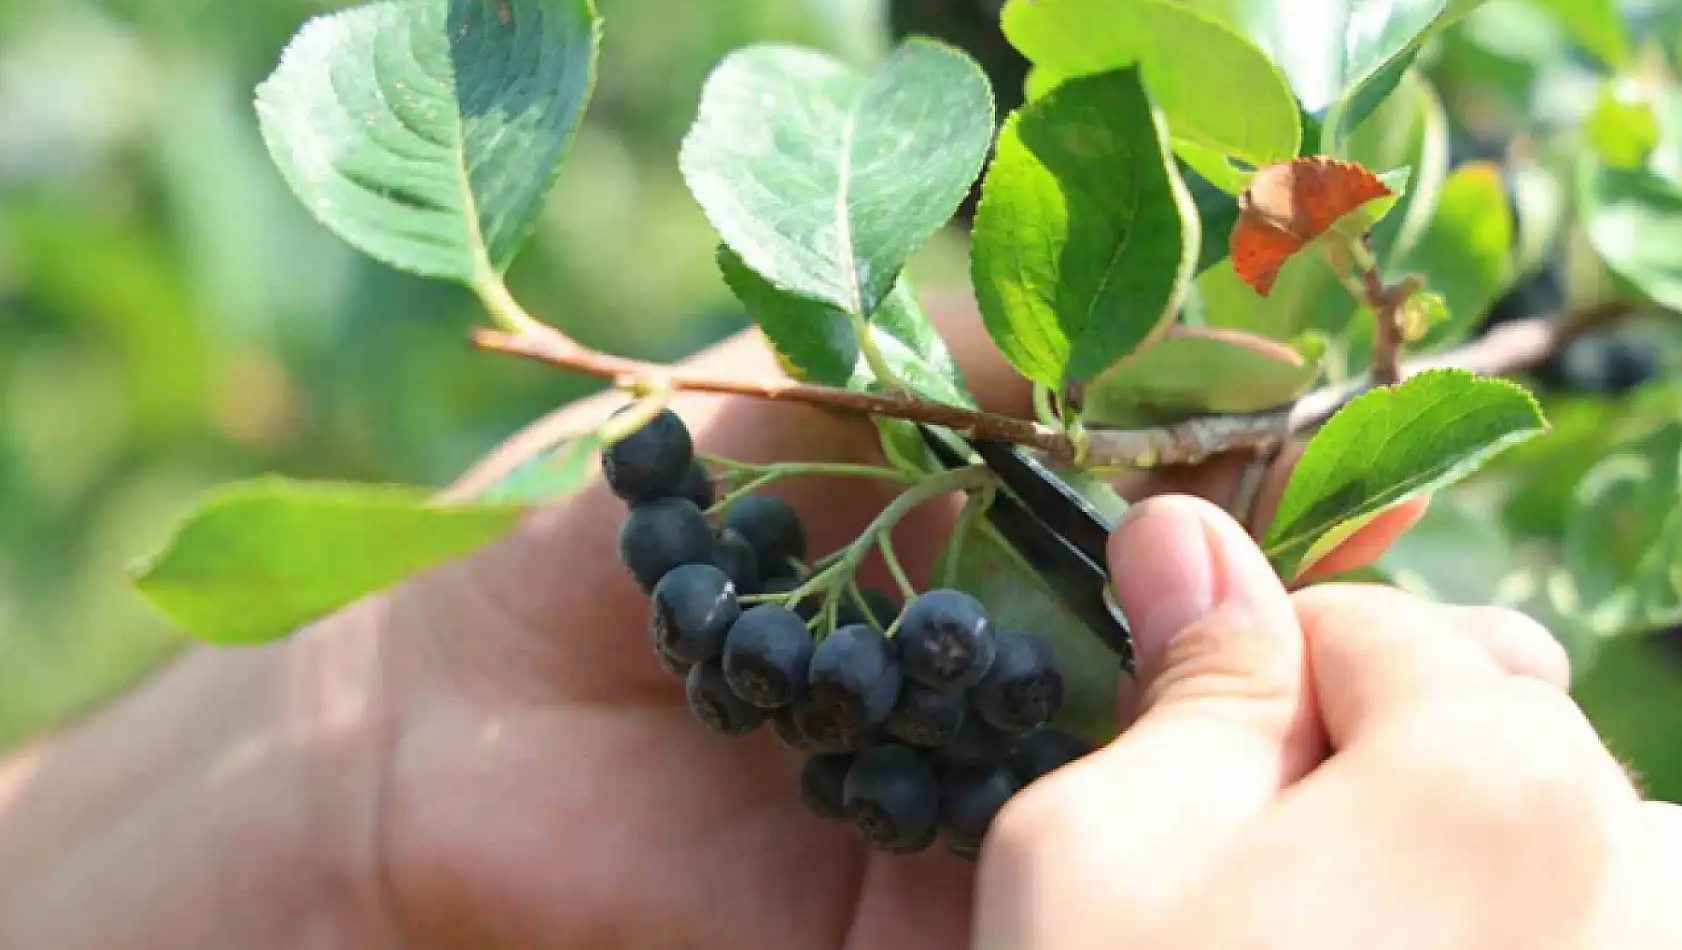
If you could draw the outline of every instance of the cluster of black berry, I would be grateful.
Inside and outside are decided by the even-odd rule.
[[[879,590],[854,591],[831,615],[819,594],[800,598],[807,540],[798,514],[777,498],[753,494],[730,501],[716,527],[706,517],[716,495],[682,420],[667,410],[603,454],[608,486],[632,507],[619,537],[620,559],[653,601],[651,629],[655,653],[666,670],[685,678],[688,706],[700,721],[719,733],[744,736],[770,721],[781,740],[808,755],[799,780],[804,802],[820,816],[853,822],[871,843],[898,854],[923,850],[942,837],[954,853],[974,858],[996,812],[1020,788],[1090,750],[1085,740],[1047,726],[1062,702],[1064,686],[1051,646],[1033,634],[994,628],[981,604],[960,590],[931,590],[905,606]]]

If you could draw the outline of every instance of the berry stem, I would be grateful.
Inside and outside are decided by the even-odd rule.
[[[878,545],[885,565],[907,603],[916,598],[916,590],[898,557],[890,534],[885,533],[878,538]],[[966,509],[970,502],[966,499]]]
[[[955,587],[957,583],[957,571],[969,533],[976,521],[990,509],[997,495],[997,487],[988,486],[969,497],[959,515],[945,553],[942,578],[938,581],[941,587]]]
[[[850,477],[885,481],[908,485],[915,483],[919,478],[889,467],[835,462],[785,462],[762,464],[741,462],[699,453],[698,457],[705,463],[720,468],[731,474],[771,475],[777,478],[792,477]]]

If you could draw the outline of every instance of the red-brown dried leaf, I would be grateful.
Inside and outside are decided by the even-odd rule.
[[[1393,193],[1374,173],[1357,164],[1319,155],[1268,166],[1258,171],[1239,201],[1240,215],[1231,237],[1231,254],[1237,274],[1263,297],[1270,292],[1282,266],[1293,256],[1345,216],[1373,200]]]

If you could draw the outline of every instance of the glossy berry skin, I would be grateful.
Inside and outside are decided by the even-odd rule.
[[[950,768],[940,772],[940,795],[939,818],[940,831],[952,851],[963,856],[974,856],[980,849],[986,834],[997,812],[1019,789],[1018,778],[1005,766],[996,766],[990,769]]]
[[[723,652],[729,632],[742,615],[735,589],[724,573],[709,564],[690,564],[674,568],[661,579],[652,592],[651,632],[657,649],[692,664],[716,658]]]
[[[945,691],[962,690],[974,685],[986,674],[994,659],[995,647],[991,624],[981,604],[969,595],[957,590],[937,589],[924,594],[906,608],[896,638],[905,675],[934,689]]]
[[[631,573],[645,593],[649,593],[667,573],[678,567],[691,564],[711,564],[714,544],[713,533],[699,509],[692,503],[683,499],[665,498],[633,508],[621,528],[618,541],[620,561]]]
[[[803,524],[794,509],[781,499],[768,495],[750,495],[731,504],[725,526],[738,532],[753,547],[761,572],[771,574],[786,571],[793,560],[805,560],[806,540]]]
[[[996,635],[996,657],[989,671],[969,693],[974,711],[992,726],[1012,735],[1022,735],[1047,723],[1060,709],[1064,695],[1064,681],[1049,643],[1040,637],[1017,631],[1003,630]]]
[[[740,534],[732,529],[725,528],[718,536],[714,548],[713,561],[734,583],[739,594],[748,595],[759,593],[760,587],[757,559],[752,548]]]
[[[860,753],[848,772],[843,785],[843,806],[867,840],[884,849],[907,849],[927,844],[931,829],[936,828],[939,814],[939,786],[934,770],[908,747],[889,744],[877,746]]]
[[[900,691],[903,678],[891,644],[880,631],[861,625],[838,628],[816,648],[810,662],[808,686],[813,701],[821,707],[850,714],[861,725],[882,723],[892,709]]]
[[[1011,736],[987,724],[979,715],[967,715],[962,725],[953,739],[936,750],[936,755],[943,763],[956,766],[979,767],[989,767],[1009,759],[1014,744]]]
[[[767,712],[739,698],[730,688],[725,678],[721,663],[715,659],[694,665],[686,679],[686,700],[691,711],[701,722],[714,731],[727,735],[744,735],[757,729],[767,718]]]
[[[872,625],[885,630],[899,616],[902,606],[898,600],[891,595],[875,588],[863,588],[859,593],[871,611],[868,618],[850,595],[843,597],[837,615],[837,627],[859,624]]]
[[[605,480],[614,494],[631,505],[638,505],[658,499],[679,496],[694,460],[692,437],[682,419],[670,410],[663,410],[639,430],[604,451],[602,463]]]
[[[849,754],[836,755],[814,755],[807,758],[800,773],[801,798],[808,810],[820,817],[833,820],[847,820],[848,816],[843,801],[845,779],[853,764],[855,757]]]
[[[724,645],[723,668],[727,679],[736,695],[760,708],[773,709],[790,704],[801,696],[805,690],[809,666],[815,649],[812,636],[798,614],[780,606],[767,604],[754,607],[743,613],[730,630]]]
[[[941,692],[914,682],[906,682],[902,687],[897,702],[885,721],[886,731],[895,738],[909,745],[928,748],[944,745],[956,736],[964,721],[969,704],[966,694],[959,692]]]
[[[1020,783],[1025,787],[1047,774],[1094,751],[1095,745],[1082,737],[1058,729],[1042,728],[1018,739],[1010,757],[1010,763]]]
[[[690,501],[704,511],[710,508],[716,501],[716,493],[710,477],[705,467],[698,459],[691,462],[687,473],[678,488],[677,496]]]

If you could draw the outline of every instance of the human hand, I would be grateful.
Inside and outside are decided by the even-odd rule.
[[[1644,802],[1567,693],[1569,670],[1564,652],[1543,628],[1516,612],[1435,605],[1382,586],[1328,585],[1289,595],[1249,539],[1223,513],[1191,498],[1161,498],[1133,508],[1111,541],[1119,601],[1133,620],[1142,669],[1133,726],[1111,745],[1033,785],[1009,803],[995,820],[978,883],[976,947],[1017,949],[1090,947],[1483,950],[1490,948],[1625,950],[1682,946],[1682,918],[1672,907],[1682,865],[1682,823],[1672,805]]]
[[[510,540],[335,619],[310,636],[376,644],[361,649],[380,658],[380,707],[392,740],[378,784],[376,854],[346,863],[382,868],[380,901],[408,945],[434,947],[837,947],[850,942],[907,948],[961,946],[969,933],[973,868],[943,853],[895,859],[872,854],[851,829],[815,819],[800,805],[796,777],[800,759],[764,733],[741,739],[719,738],[693,721],[677,685],[658,667],[645,634],[648,603],[612,557],[623,508],[599,486],[536,515]],[[798,408],[739,400],[685,399],[677,404],[704,452],[748,460],[874,460],[874,431],[867,425]],[[803,512],[815,551],[846,544],[889,498],[865,486],[802,479],[783,494]],[[952,333],[973,388],[993,407],[1025,412],[1026,395],[1004,365],[961,343],[979,333]],[[926,576],[957,509],[930,505],[902,527],[895,540],[913,576]],[[1348,567],[1377,554],[1417,512],[1417,507],[1374,525],[1347,546],[1335,566]],[[760,343],[741,338],[702,358],[715,371],[758,373],[770,368]],[[1227,465],[1181,476],[1177,485],[1216,494],[1231,490],[1237,468]],[[613,408],[600,401],[570,410],[562,427],[584,427]],[[1161,489],[1160,483],[1132,485],[1135,493]]]

